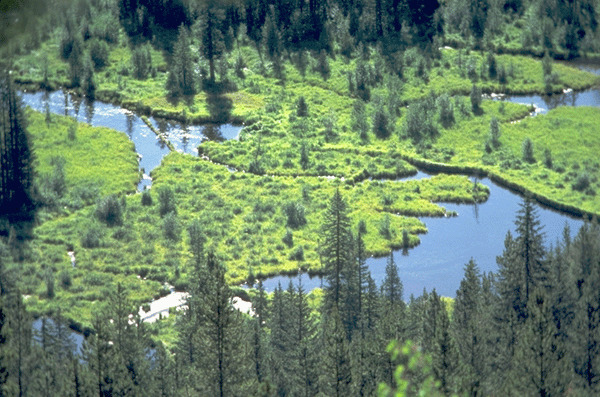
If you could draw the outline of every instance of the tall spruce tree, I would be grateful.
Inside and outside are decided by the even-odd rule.
[[[206,260],[206,264],[195,274],[188,303],[191,318],[195,321],[195,332],[192,336],[194,348],[193,366],[197,377],[193,380],[192,385],[198,394],[218,396],[238,395],[242,394],[250,375],[247,340],[243,338],[241,313],[232,306],[231,300],[233,296],[231,291],[225,280],[225,268],[218,261],[214,253],[209,251]]]
[[[340,304],[342,299],[342,272],[351,260],[351,237],[350,220],[348,216],[348,209],[347,204],[338,188],[331,199],[325,214],[322,232],[322,256],[327,276],[328,285],[326,292],[326,302],[329,307],[334,306],[339,313]]]
[[[430,295],[426,305],[426,316],[423,320],[423,349],[432,356],[432,370],[439,383],[440,390],[446,395],[450,395],[456,391],[457,378],[458,374],[458,351],[451,332],[449,316],[444,303],[434,289]]]
[[[223,10],[219,6],[218,2],[211,0],[205,2],[200,9],[200,17],[199,30],[201,41],[201,54],[209,61],[209,78],[211,83],[215,83],[215,61],[219,59],[225,50],[224,35],[222,31],[224,16]]]
[[[482,341],[481,328],[481,314],[482,308],[480,303],[482,291],[479,268],[472,259],[465,265],[464,276],[456,293],[455,305],[453,315],[453,334],[458,348],[460,360],[460,377],[463,390],[470,395],[475,395],[479,394],[483,376],[483,363],[485,351]]]
[[[518,379],[515,391],[527,395],[549,396],[554,395],[564,395],[567,391],[571,376],[571,372],[565,356],[565,346],[560,343],[554,318],[552,302],[548,291],[542,287],[535,287],[530,296],[530,302],[528,303],[529,315],[519,336],[514,362],[516,368],[511,374]]]
[[[7,393],[4,386],[7,382],[9,374],[9,370],[8,361],[9,357],[8,350],[8,313],[10,308],[9,301],[9,294],[12,288],[11,278],[5,268],[4,261],[8,253],[2,241],[0,241],[0,395],[4,396]]]
[[[393,257],[393,251],[390,251],[390,255],[386,266],[385,277],[382,283],[381,292],[379,322],[377,326],[377,330],[379,349],[378,354],[380,378],[387,382],[393,382],[394,370],[396,365],[388,353],[385,349],[391,341],[402,341],[406,339],[406,334],[405,330],[406,326],[406,306],[402,298],[402,284],[398,274],[398,270]]]
[[[548,271],[545,261],[545,249],[543,243],[544,237],[537,212],[531,199],[525,199],[517,213],[515,247],[516,253],[524,272],[524,280],[523,278],[525,296],[523,297],[526,303],[529,299],[530,291],[537,286],[547,287]]]
[[[584,394],[594,394],[600,390],[600,232],[597,225],[584,225],[573,242],[571,255],[575,294],[576,298],[575,315],[569,338],[571,342],[571,350],[573,357],[574,369],[577,376],[577,384],[581,387]]]
[[[292,388],[293,394],[308,397],[316,394],[318,383],[318,378],[316,370],[318,362],[316,349],[317,341],[317,329],[311,315],[311,311],[304,290],[299,280],[298,285],[292,296],[292,302],[294,309],[294,325],[292,329],[295,334],[293,344],[294,348],[293,357],[295,361],[293,383]]]
[[[389,255],[385,270],[385,277],[382,284],[382,297],[386,303],[393,305],[402,303],[403,288],[402,283],[398,274],[398,268],[394,261],[394,253],[392,249]]]
[[[31,150],[29,134],[21,100],[17,94],[10,77],[8,71],[4,71],[0,77],[0,216],[5,215],[14,216],[24,211],[30,210],[34,203],[34,186],[33,182],[34,176],[33,164],[34,156]]]
[[[167,79],[166,88],[170,96],[175,97],[183,95],[187,96],[195,94],[196,90],[194,66],[191,54],[189,32],[187,27],[182,24],[179,28],[177,41],[174,46],[172,58],[171,58],[169,74]]]
[[[334,306],[323,318],[321,324],[321,342],[320,347],[322,352],[321,361],[321,367],[319,379],[319,392],[325,395],[340,397],[350,395],[352,376],[350,364],[350,357],[349,344],[344,327],[336,307]]]
[[[280,284],[273,294],[271,305],[270,328],[271,332],[270,339],[270,364],[272,372],[272,381],[279,395],[285,395],[291,393],[294,374],[293,368],[294,364],[293,352],[295,343],[295,336],[293,331],[294,323],[295,310],[292,299],[294,291],[291,281],[287,291],[283,290]]]

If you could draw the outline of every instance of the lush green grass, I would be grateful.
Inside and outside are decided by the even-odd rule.
[[[473,202],[486,200],[488,189],[480,185],[476,187],[466,177],[442,175],[419,181],[395,182],[366,181],[354,184],[335,179],[312,177],[299,178],[261,176],[242,172],[230,173],[226,167],[186,155],[171,152],[153,173],[152,206],[142,206],[140,193],[126,197],[122,225],[110,227],[99,221],[95,214],[96,206],[88,206],[69,215],[48,220],[35,229],[31,246],[33,254],[23,265],[22,291],[30,296],[28,303],[34,312],[44,312],[62,306],[64,314],[88,325],[94,301],[102,301],[110,288],[118,282],[122,283],[136,304],[148,301],[160,291],[162,283],[169,282],[180,288],[186,288],[191,261],[186,228],[195,218],[200,221],[207,239],[207,247],[214,249],[227,267],[230,283],[239,283],[251,276],[260,277],[283,273],[294,273],[301,269],[314,272],[322,271],[318,251],[324,212],[335,189],[339,188],[348,202],[354,231],[361,219],[366,223],[365,243],[369,254],[385,255],[391,247],[402,247],[402,231],[409,232],[409,245],[418,244],[418,234],[426,232],[425,225],[413,216],[436,216],[453,215],[432,202],[443,201]],[[166,187],[172,188],[175,194],[178,227],[174,239],[165,235],[165,218],[160,217],[157,191]],[[288,202],[297,202],[305,208],[306,224],[295,229],[288,226],[284,207]],[[45,278],[51,270],[56,280],[56,297],[47,299]],[[91,230],[99,237],[99,246],[90,249],[84,246],[84,235]],[[67,250],[75,251],[77,266],[72,269]],[[294,242],[289,245],[282,240],[289,228],[292,232]],[[301,246],[303,256],[293,256]],[[61,282],[68,273],[69,283]],[[387,221],[389,225],[387,236],[384,229]]]
[[[600,165],[597,154],[600,149],[599,133],[600,110],[596,108],[582,107],[562,107],[552,110],[547,114],[511,122],[506,117],[509,108],[514,108],[513,104],[505,104],[505,114],[500,113],[501,102],[484,102],[485,112],[483,116],[464,119],[457,123],[455,127],[443,131],[440,137],[430,149],[419,152],[413,149],[408,156],[442,162],[457,167],[474,167],[499,176],[513,184],[524,187],[528,190],[560,204],[575,206],[589,213],[600,214],[600,203],[595,197],[599,189]],[[500,147],[488,153],[485,148],[485,143],[489,139],[490,119],[493,115],[499,118],[501,131]],[[535,162],[529,163],[523,160],[522,149],[523,141],[529,137],[533,143]],[[589,180],[589,186],[573,188],[581,178]],[[454,156],[441,160],[439,153],[451,150]],[[552,162],[551,168],[546,164],[545,149],[550,151]]]
[[[244,37],[240,38],[241,48],[228,55],[229,70],[227,71],[228,89],[218,96],[201,91],[192,98],[175,102],[167,100],[165,87],[168,67],[162,52],[151,50],[153,73],[144,81],[133,78],[130,48],[122,32],[118,43],[110,45],[110,53],[107,65],[95,73],[98,98],[120,103],[129,108],[168,117],[200,121],[212,119],[222,121],[224,116],[237,121],[247,120],[252,114],[263,109],[268,102],[268,97],[279,92],[286,92],[293,98],[303,94],[313,104],[325,103],[337,114],[338,108],[346,108],[349,94],[348,73],[356,71],[357,54],[350,60],[341,55],[329,59],[330,74],[325,80],[316,69],[317,60],[308,52],[304,53],[305,72],[301,73],[295,65],[299,63],[297,54],[283,61],[283,79],[276,78],[271,64],[266,57],[260,57],[255,47]],[[398,59],[391,61],[380,56],[374,50],[369,60],[363,61],[373,82],[372,95],[387,97],[389,75],[385,74],[386,64],[402,62],[402,83],[392,94],[405,103],[422,98],[430,93],[468,94],[473,83],[480,85],[484,92],[529,93],[546,93],[546,88],[540,60],[519,56],[502,55],[496,56],[497,65],[507,70],[507,81],[503,84],[497,78],[490,78],[487,72],[486,54],[472,51],[444,49],[437,59],[423,61],[423,56],[416,51],[408,50]],[[40,85],[44,80],[44,65],[47,65],[47,84],[52,87],[69,86],[69,66],[59,55],[60,34],[58,29],[38,49],[17,58],[15,64],[17,81]],[[558,91],[564,88],[580,89],[592,86],[599,80],[596,76],[556,63],[553,69],[558,79],[551,89]],[[245,65],[240,76],[236,73],[233,66],[239,54]],[[199,60],[200,68],[206,68],[204,60]],[[475,71],[469,76],[469,66]]]
[[[125,133],[101,127],[93,127],[84,123],[78,123],[71,118],[52,114],[48,120],[46,115],[28,109],[27,114],[35,159],[35,167],[39,187],[43,186],[56,175],[56,162],[64,162],[64,189],[59,192],[69,205],[77,207],[94,201],[96,197],[111,194],[131,193],[135,191],[139,178],[137,156],[134,145],[128,138]]]
[[[374,52],[364,64],[371,74],[371,100],[366,105],[366,120],[370,124],[377,108],[384,108],[390,119],[390,138],[378,139],[370,128],[363,139],[353,128],[352,108],[356,99],[350,93],[347,74],[356,71],[357,56],[350,60],[340,55],[329,59],[330,73],[326,80],[315,70],[316,58],[305,52],[307,67],[303,74],[294,65],[296,58],[284,60],[284,78],[276,78],[269,61],[242,40],[243,76],[228,71],[229,89],[218,95],[202,92],[177,104],[167,100],[165,88],[167,65],[161,52],[151,50],[154,73],[142,82],[131,77],[130,52],[122,35],[119,43],[111,47],[108,65],[96,73],[97,96],[148,113],[194,121],[228,118],[247,123],[239,139],[223,143],[205,142],[198,150],[212,161],[171,152],[153,173],[152,206],[142,206],[140,195],[122,196],[133,191],[138,177],[134,148],[124,134],[79,124],[72,140],[72,120],[53,115],[48,126],[42,114],[29,113],[40,182],[50,180],[55,171],[51,158],[63,157],[67,192],[63,201],[72,209],[62,214],[45,213],[30,242],[32,253],[19,264],[23,274],[21,281],[30,309],[42,313],[63,307],[63,315],[89,325],[95,302],[102,301],[115,283],[121,282],[137,305],[161,293],[164,281],[186,289],[191,262],[186,227],[198,218],[207,238],[207,247],[214,249],[227,267],[229,282],[303,270],[317,273],[323,270],[319,257],[320,229],[329,198],[338,187],[348,202],[354,231],[362,220],[366,225],[365,243],[368,253],[381,256],[402,245],[405,230],[413,247],[427,228],[416,216],[452,216],[434,202],[470,202],[486,200],[489,189],[470,182],[466,177],[442,175],[419,181],[396,182],[377,180],[414,174],[412,162],[429,161],[453,167],[475,169],[494,174],[557,201],[572,204],[591,212],[600,212],[594,194],[598,187],[598,109],[558,109],[545,116],[528,117],[530,110],[527,106],[484,100],[480,112],[473,114],[467,95],[475,83],[486,93],[543,93],[547,90],[540,60],[520,56],[496,55],[496,62],[508,72],[505,84],[487,74],[486,54],[445,49],[436,58],[424,61],[416,51],[407,51],[402,58],[402,81],[382,72],[387,61]],[[37,85],[43,82],[43,63],[47,60],[49,86],[68,85],[68,65],[58,57],[59,35],[55,34],[37,50],[16,59],[16,80]],[[409,105],[432,95],[450,93],[456,122],[444,129],[436,107],[431,116],[438,136],[415,144],[404,136]],[[551,90],[586,88],[598,82],[598,77],[555,63],[556,81]],[[95,199],[110,194],[121,194],[122,225],[107,227],[96,215]],[[165,218],[160,216],[157,190],[168,187],[174,190],[177,209],[174,233],[166,234]],[[286,204],[295,202],[305,208],[306,224],[296,228],[287,226]],[[487,154],[485,149],[491,117],[498,118],[502,132],[500,147]],[[534,142],[535,164],[521,161],[521,144],[527,136]],[[302,96],[308,105],[308,117],[298,117],[296,104]],[[543,165],[544,148],[552,149],[553,168]],[[55,297],[47,297],[47,281],[52,274],[55,280]],[[99,242],[93,249],[85,241],[91,234]],[[72,249],[78,263],[74,269],[67,254]],[[583,178],[587,185],[581,191],[572,189]],[[232,53],[228,61],[233,65],[237,52]]]

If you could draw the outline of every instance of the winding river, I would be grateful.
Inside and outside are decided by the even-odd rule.
[[[520,196],[484,178],[479,181],[490,187],[490,197],[486,203],[475,205],[441,204],[446,208],[457,212],[459,216],[450,218],[421,218],[430,232],[421,236],[421,244],[404,254],[401,250],[393,253],[404,287],[404,297],[420,295],[425,288],[428,292],[434,289],[443,296],[454,296],[462,278],[464,266],[472,257],[483,272],[497,271],[496,257],[502,254],[505,235],[508,231],[515,232],[514,220],[522,200]],[[142,190],[151,184],[150,171],[160,164],[163,157],[170,151],[158,138],[139,116],[123,108],[98,101],[88,103],[61,91],[49,93],[21,93],[25,104],[36,110],[71,116],[93,125],[108,127],[125,132],[134,143],[140,158],[140,169],[145,174],[137,189]],[[222,140],[236,138],[242,127],[229,125],[213,126],[184,126],[176,122],[150,118],[152,126],[167,137],[177,151],[195,155],[198,144],[206,139]],[[580,92],[567,91],[563,95],[508,97],[504,99],[514,102],[535,105],[543,112],[558,106],[600,106],[600,89],[596,88]],[[569,226],[572,235],[576,234],[583,221],[538,205],[537,210],[544,231],[547,245],[554,244],[561,239],[565,225]],[[289,282],[301,282],[306,291],[323,285],[320,277],[310,278],[306,273],[296,277],[280,276],[264,280],[263,284],[268,291],[275,289],[280,282],[285,289]],[[374,278],[379,284],[384,277],[387,258],[369,258],[367,262]],[[600,74],[600,65],[582,65],[584,69]],[[417,178],[430,177],[425,172],[418,172]]]
[[[138,190],[142,190],[151,185],[150,172],[159,165],[163,157],[169,153],[169,149],[145,123],[139,116],[128,110],[115,105],[99,101],[89,103],[76,96],[71,95],[62,91],[55,91],[50,93],[46,92],[21,93],[24,104],[38,111],[45,112],[47,108],[51,113],[74,117],[81,122],[85,122],[94,126],[102,126],[125,132],[133,142],[140,159],[139,166],[144,176],[138,186]],[[155,129],[165,136],[174,146],[177,151],[190,154],[197,154],[197,146],[205,139],[220,140],[237,138],[242,127],[228,124],[220,125],[186,126],[179,123],[150,117],[149,120]]]

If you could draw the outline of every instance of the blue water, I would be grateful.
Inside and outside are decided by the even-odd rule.
[[[490,197],[485,203],[476,205],[460,204],[442,204],[446,209],[456,211],[459,216],[447,218],[420,218],[426,225],[429,231],[424,235],[420,235],[421,242],[419,246],[409,250],[407,256],[400,250],[394,252],[394,256],[404,288],[404,299],[413,294],[419,296],[425,288],[428,292],[434,289],[442,295],[453,297],[460,284],[463,274],[463,267],[472,257],[483,272],[497,271],[496,257],[502,254],[506,233],[510,230],[514,236],[515,228],[514,222],[522,197],[493,183],[487,178],[478,180],[490,188]],[[573,237],[582,225],[582,221],[546,208],[536,204],[536,209],[544,229],[547,245],[554,244],[562,238],[564,228],[568,223]],[[274,290],[280,282],[285,289],[291,280],[296,284],[300,278],[305,291],[321,286],[322,280],[318,277],[311,278],[306,274],[294,277],[280,276],[263,280],[263,285],[268,292]],[[374,279],[379,285],[384,278],[387,258],[368,258],[367,263]]]
[[[479,181],[490,187],[490,198],[483,204],[473,205],[443,204],[447,210],[457,212],[459,216],[450,218],[421,218],[428,228],[428,234],[419,236],[422,244],[408,251],[408,255],[404,255],[402,251],[394,251],[394,259],[399,268],[400,277],[404,286],[404,299],[412,295],[418,296],[425,290],[430,291],[434,289],[443,296],[454,297],[463,275],[463,267],[472,257],[483,272],[493,272],[497,270],[496,257],[502,255],[505,237],[508,231],[515,232],[514,222],[522,197],[505,189],[485,178]],[[523,96],[505,97],[504,100],[527,105],[534,104],[538,109],[538,113],[545,113],[559,106],[591,106],[600,107],[600,88],[594,88],[579,92],[568,91],[562,94],[547,96]],[[537,211],[545,233],[546,246],[554,245],[562,238],[564,227],[568,224],[572,238],[582,225],[582,221],[538,205]],[[310,277],[307,273],[292,277],[279,276],[263,280],[263,285],[267,291],[272,291],[280,284],[286,289],[291,280],[296,286],[300,281],[306,291],[323,285],[323,280],[319,277]],[[368,258],[367,263],[374,279],[379,285],[384,278],[387,258]],[[600,75],[600,64],[574,63],[581,69]],[[421,179],[429,175],[419,170],[417,175],[405,179]]]
[[[538,110],[537,112],[542,114],[546,113],[550,110],[560,106],[600,106],[600,90],[596,88],[579,92],[571,91],[562,94],[546,95],[542,96],[538,95],[528,96],[522,96],[506,97],[505,100],[516,103],[520,103],[526,105],[535,105]]]
[[[600,89],[597,87],[583,91],[577,92],[570,90],[561,94],[546,95],[520,96],[507,97],[503,99],[516,103],[519,103],[527,105],[534,104],[538,110],[537,113],[546,113],[550,110],[560,106],[589,106],[600,107]],[[591,62],[583,60],[579,61],[569,62],[569,64],[594,74],[600,75],[600,62]]]
[[[139,191],[151,186],[150,172],[159,165],[163,158],[170,150],[143,121],[140,117],[130,111],[117,106],[99,101],[88,103],[80,98],[61,91],[49,92],[22,93],[22,97],[25,104],[38,111],[45,112],[47,105],[51,113],[75,117],[78,121],[88,123],[95,126],[102,126],[125,132],[135,145],[135,149],[140,157],[139,166],[144,175],[138,186]],[[161,132],[165,134],[178,152],[193,154],[197,153],[196,147],[205,139],[223,140],[237,138],[242,127],[227,124],[219,126],[185,126],[179,123],[150,118],[150,122]]]
[[[454,296],[462,278],[464,266],[472,257],[483,272],[497,271],[496,257],[502,254],[505,235],[509,230],[514,233],[514,220],[522,200],[520,196],[492,183],[488,178],[481,181],[490,188],[490,197],[486,203],[475,205],[443,204],[446,209],[458,213],[458,217],[446,218],[421,218],[430,232],[420,236],[421,244],[404,255],[402,251],[395,251],[394,255],[404,286],[404,297],[417,296],[425,289],[429,292],[435,288],[443,296]],[[124,131],[135,144],[136,150],[141,156],[140,167],[147,176],[159,164],[163,156],[169,151],[138,116],[120,107],[98,101],[88,104],[61,91],[50,93],[23,93],[23,99],[26,104],[43,113],[47,102],[51,112],[75,117],[80,121]],[[221,140],[237,138],[242,127],[228,125],[188,126],[175,122],[150,118],[151,124],[171,141],[179,152],[195,155],[197,146],[205,139]],[[571,92],[559,95],[511,97],[505,99],[513,102],[536,105],[544,112],[558,106],[600,106],[600,92],[597,88],[577,93]],[[537,205],[537,211],[545,232],[547,245],[554,244],[561,239],[564,227],[568,224],[573,236],[582,225],[582,221]],[[267,291],[273,291],[280,282],[285,289],[291,280],[295,283],[301,281],[306,291],[323,285],[323,279],[302,274],[294,277],[280,276],[262,280]],[[380,284],[383,279],[387,258],[369,258],[367,262],[375,280]],[[579,65],[600,75],[600,66]],[[406,179],[420,179],[428,177],[426,173],[419,171],[416,175]],[[139,189],[143,189],[152,182],[149,178],[141,181]],[[403,183],[400,179],[389,183]]]

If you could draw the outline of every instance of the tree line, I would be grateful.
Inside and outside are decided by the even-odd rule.
[[[396,392],[414,394],[424,390],[431,395],[490,395],[494,393],[548,396],[569,393],[591,395],[598,392],[600,375],[600,270],[600,229],[597,222],[586,223],[573,239],[567,227],[563,239],[548,249],[533,202],[525,199],[516,217],[516,231],[506,235],[504,252],[498,258],[498,272],[482,274],[474,260],[465,265],[463,278],[452,302],[439,296],[435,290],[404,300],[403,287],[391,252],[382,284],[377,287],[366,265],[362,230],[352,230],[347,203],[338,190],[331,199],[322,226],[322,258],[328,272],[321,303],[315,304],[300,283],[281,286],[268,295],[260,283],[252,295],[253,313],[242,314],[232,306],[233,293],[225,280],[225,267],[209,247],[204,247],[203,231],[196,224],[189,227],[193,266],[187,309],[176,316],[176,341],[168,346],[154,339],[120,284],[108,296],[109,303],[94,314],[93,331],[86,339],[80,352],[76,352],[60,312],[34,332],[20,293],[1,262],[8,248],[2,243],[0,259],[0,389],[3,395],[210,395],[221,396],[244,395],[269,396],[282,395],[390,395]]]
[[[142,80],[158,72],[152,67],[148,45],[163,51],[168,61],[166,89],[171,97],[194,95],[198,89],[214,89],[217,76],[226,84],[228,71],[232,69],[242,77],[245,64],[239,43],[254,45],[259,51],[264,71],[270,66],[277,77],[284,78],[284,61],[290,61],[301,70],[306,70],[309,53],[316,61],[316,67],[325,79],[329,74],[328,57],[365,55],[367,48],[376,48],[388,61],[390,70],[402,79],[402,54],[412,48],[418,48],[424,58],[433,57],[444,44],[493,52],[512,52],[572,58],[598,50],[598,4],[592,0],[559,1],[523,0],[451,0],[443,2],[436,0],[332,0],[328,1],[304,0],[232,0],[225,2],[206,0],[196,2],[181,0],[116,0],[102,1],[79,0],[66,6],[59,3],[51,7],[43,23],[31,31],[33,47],[38,46],[60,25],[60,55],[69,65],[70,86],[81,90],[88,97],[93,98],[96,90],[95,74],[107,64],[110,46],[118,45],[120,27],[126,32],[132,53],[131,70],[123,69],[119,74]],[[356,80],[357,94],[365,100],[364,82]],[[518,38],[508,36],[506,30],[519,31]],[[231,65],[227,57],[237,50],[238,54]],[[507,79],[505,71],[500,70],[499,80]],[[44,75],[48,75],[48,65],[42,65]]]

